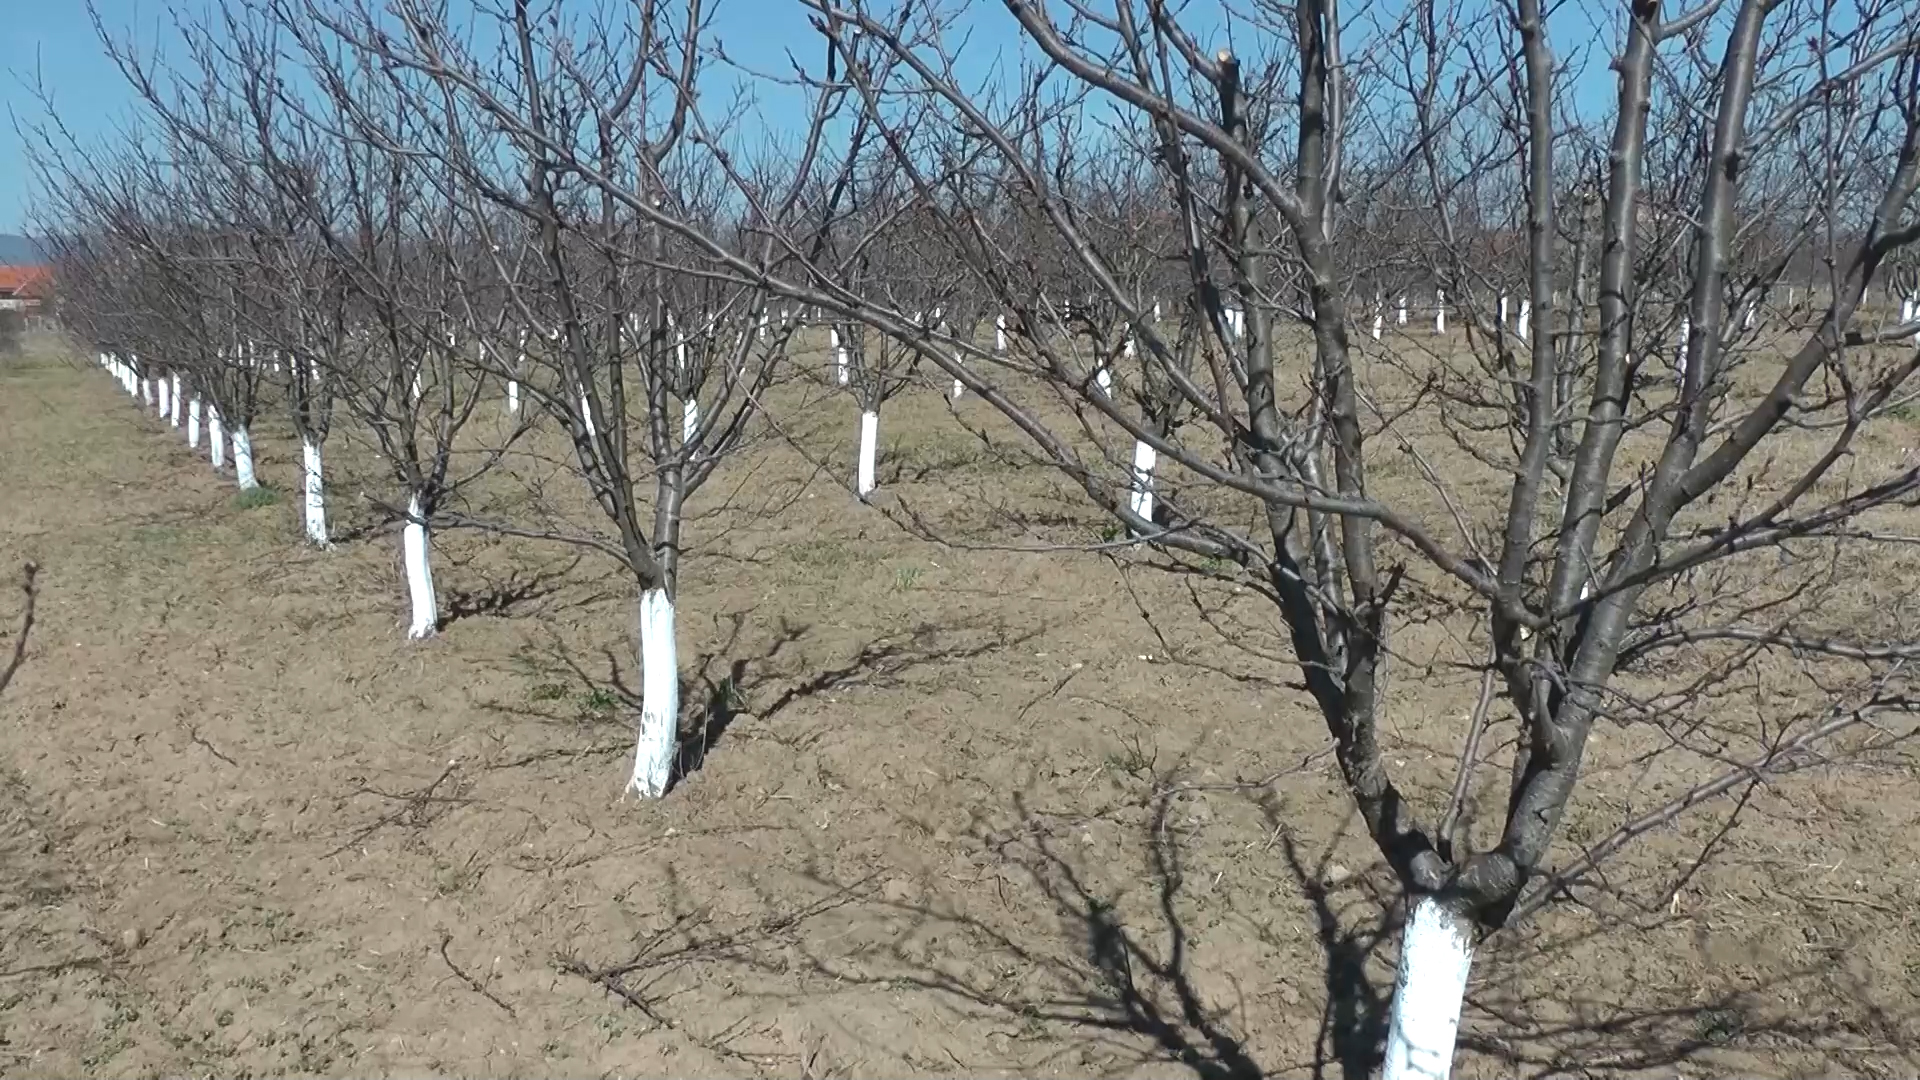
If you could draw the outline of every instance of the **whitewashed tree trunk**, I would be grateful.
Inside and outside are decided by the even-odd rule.
[[[208,427],[209,445],[209,455],[211,466],[217,471],[224,467],[225,442],[225,434],[221,417],[216,406],[210,406]]]
[[[1690,317],[1683,316],[1679,332],[1679,341],[1676,354],[1676,369],[1677,377],[1681,382],[1686,379],[1689,360],[1688,353],[1688,339],[1690,335]]]
[[[509,415],[518,416],[520,409],[520,386],[518,381],[510,378],[507,385],[507,408]]]
[[[965,388],[961,380],[956,377],[953,381],[951,391],[951,399],[957,401],[963,396]]]
[[[1509,299],[1507,295],[1503,294],[1499,297],[1498,304],[1498,319],[1500,327],[1504,328],[1508,325],[1509,319]]]
[[[1523,300],[1520,305],[1517,323],[1517,333],[1520,339],[1530,342],[1531,318],[1531,312],[1530,301]]]
[[[1004,314],[996,316],[995,327],[995,351],[1003,353],[1007,349],[1006,328],[1006,320]]]
[[[1436,290],[1435,298],[1435,316],[1434,331],[1436,335],[1444,335],[1446,331],[1446,302],[1444,290]]]
[[[672,776],[678,744],[679,690],[677,671],[677,651],[674,604],[663,588],[645,590],[640,601],[639,620],[642,685],[642,707],[633,771],[626,791],[642,799],[656,799],[664,796]]]
[[[861,419],[857,477],[857,493],[863,499],[875,489],[875,468],[877,448],[878,411],[867,410],[861,414]]]
[[[1111,397],[1112,387],[1112,377],[1109,369],[1102,367],[1095,372],[1095,383],[1098,390],[1103,396]]]
[[[182,412],[182,378],[180,374],[174,373],[171,378],[171,385],[169,393],[169,421],[171,426],[177,429],[181,426]]]
[[[190,448],[198,449],[199,444],[203,406],[200,398],[196,395],[190,402],[188,413],[187,441]]]
[[[331,546],[325,513],[322,456],[320,446],[309,438],[303,440],[305,528],[308,540],[317,547],[326,548]]]
[[[583,389],[580,395],[580,409],[589,438],[597,438],[597,427],[593,416],[590,399]]]
[[[430,563],[430,535],[419,495],[410,496],[408,507],[409,519],[403,528],[403,559],[410,600],[411,614],[408,635],[410,639],[419,640],[432,636],[437,628],[437,603]]]
[[[412,403],[417,406],[423,395],[423,390],[421,378],[417,369],[413,374],[411,382],[410,394]]]
[[[683,404],[683,442],[688,443],[693,442],[699,429],[700,415],[698,401],[693,398],[687,398]]]
[[[168,382],[163,376],[148,380],[152,387],[152,394],[149,403],[156,411],[156,416],[164,417],[167,411],[167,402]]]
[[[1408,305],[1407,299],[1404,295],[1399,299],[1398,306],[1397,319],[1398,325],[1403,326],[1407,325],[1409,316]]]
[[[833,352],[836,368],[836,377],[839,385],[847,385],[849,381],[849,359],[847,350],[841,340],[837,328],[830,327],[830,346]]]
[[[1130,506],[1134,513],[1151,522],[1154,514],[1153,471],[1157,463],[1157,451],[1146,442],[1136,441],[1133,460]]]
[[[258,487],[249,432],[245,426],[237,425],[231,429],[232,445],[237,486],[243,491],[253,490]]]
[[[1376,341],[1380,340],[1383,332],[1384,316],[1383,311],[1377,310],[1372,322],[1371,333],[1372,339]]]
[[[1449,1076],[1473,952],[1471,923],[1430,897],[1419,897],[1403,930],[1400,961],[1392,1009],[1383,1080],[1444,1080]]]

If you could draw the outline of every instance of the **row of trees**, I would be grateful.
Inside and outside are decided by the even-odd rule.
[[[747,124],[751,103],[712,92],[714,70],[737,70],[713,35],[709,0],[516,1],[460,20],[421,0],[227,0],[171,66],[107,39],[152,120],[141,141],[95,152],[48,128],[39,155],[67,323],[120,366],[227,425],[238,467],[259,409],[284,407],[305,448],[310,537],[325,544],[321,452],[337,415],[368,431],[392,473],[381,507],[402,523],[415,637],[433,631],[430,530],[469,525],[596,549],[626,569],[636,589],[644,698],[630,791],[658,798],[671,781],[679,708],[673,615],[687,503],[767,422],[768,391],[787,377],[851,388],[863,414],[855,490],[871,493],[878,413],[889,398],[933,376],[1000,418],[980,431],[1054,468],[1158,561],[1262,595],[1284,633],[1284,659],[1332,738],[1351,799],[1409,899],[1387,1074],[1445,1073],[1476,934],[1538,911],[1630,838],[1709,798],[1803,765],[1906,711],[1908,645],[1820,622],[1821,607],[1887,536],[1879,518],[1920,493],[1920,465],[1865,454],[1912,396],[1920,174],[1920,15],[1908,1],[1705,0],[1686,10],[1638,0],[1598,13],[1606,57],[1575,47],[1590,28],[1533,0],[1416,0],[1346,23],[1336,0],[1255,0],[1217,25],[1154,0],[1005,0],[1020,46],[992,76],[970,79],[959,59],[966,6],[799,0],[824,58],[747,84],[798,122],[779,134]],[[1442,804],[1412,798],[1382,752],[1397,629],[1439,621],[1479,653],[1448,660],[1483,677]],[[1655,726],[1699,782],[1556,870],[1549,855],[1596,722]],[[500,466],[541,422],[563,429],[599,525],[471,519],[453,496]],[[1713,696],[1744,665],[1789,650],[1804,665],[1806,695],[1773,715],[1721,718]],[[1407,298],[1434,300],[1458,324],[1444,336],[1407,324]]]

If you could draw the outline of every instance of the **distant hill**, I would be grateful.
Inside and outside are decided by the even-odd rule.
[[[0,265],[33,265],[45,261],[45,257],[36,244],[26,237],[10,234],[0,234]]]

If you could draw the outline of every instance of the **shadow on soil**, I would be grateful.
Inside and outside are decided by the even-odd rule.
[[[560,972],[594,983],[656,1023],[682,1032],[718,1054],[763,1065],[778,1056],[744,1048],[752,1032],[698,1033],[698,1017],[675,1017],[668,1007],[684,968],[736,969],[791,986],[798,1002],[807,983],[933,994],[976,1016],[993,1016],[1042,1045],[1079,1047],[1071,1063],[1057,1049],[1017,1067],[1062,1066],[1114,1076],[1153,1063],[1181,1065],[1203,1080],[1245,1080],[1274,1074],[1365,1079],[1380,1069],[1391,1002],[1393,951],[1403,908],[1383,867],[1329,881],[1330,852],[1314,856],[1279,827],[1278,855],[1316,921],[1324,990],[1318,1035],[1309,1060],[1256,1061],[1241,1001],[1203,992],[1193,966],[1184,856],[1169,799],[1154,797],[1140,825],[1153,903],[1144,906],[1090,885],[1083,858],[1060,840],[1061,820],[1016,802],[1020,824],[993,835],[976,828],[973,839],[1020,870],[1058,915],[1057,933],[962,913],[929,882],[916,901],[876,882],[877,874],[844,882],[807,867],[812,900],[771,892],[762,897],[763,916],[725,925],[675,877],[670,924],[612,963],[568,954],[556,960]],[[1767,985],[1708,997],[1685,1007],[1641,1009],[1597,996],[1524,997],[1517,974],[1549,963],[1570,939],[1520,932],[1485,945],[1464,1024],[1492,1034],[1462,1033],[1460,1053],[1502,1063],[1499,1072],[1527,1078],[1671,1068],[1715,1049],[1828,1044],[1837,1036],[1897,1040],[1897,1022],[1878,1032],[1838,1031],[1759,1013],[1765,993],[1817,974],[1812,967]],[[885,944],[829,950],[819,944],[844,936],[810,925],[831,915],[843,921],[903,923]],[[1007,1066],[953,1059],[963,1071]],[[996,976],[1015,970],[1028,972],[1011,987]],[[1623,928],[1609,924],[1582,931],[1582,936]]]

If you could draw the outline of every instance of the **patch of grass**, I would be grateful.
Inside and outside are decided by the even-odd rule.
[[[915,587],[922,573],[922,569],[917,566],[909,565],[896,568],[895,577],[895,586],[897,591],[907,591]]]
[[[232,501],[234,508],[244,511],[276,505],[281,501],[281,492],[276,488],[269,485],[261,485],[251,489],[242,491],[235,495]]]
[[[791,545],[787,550],[788,557],[796,564],[822,570],[833,570],[843,568],[851,562],[851,554],[845,544],[836,539],[815,539]]]

